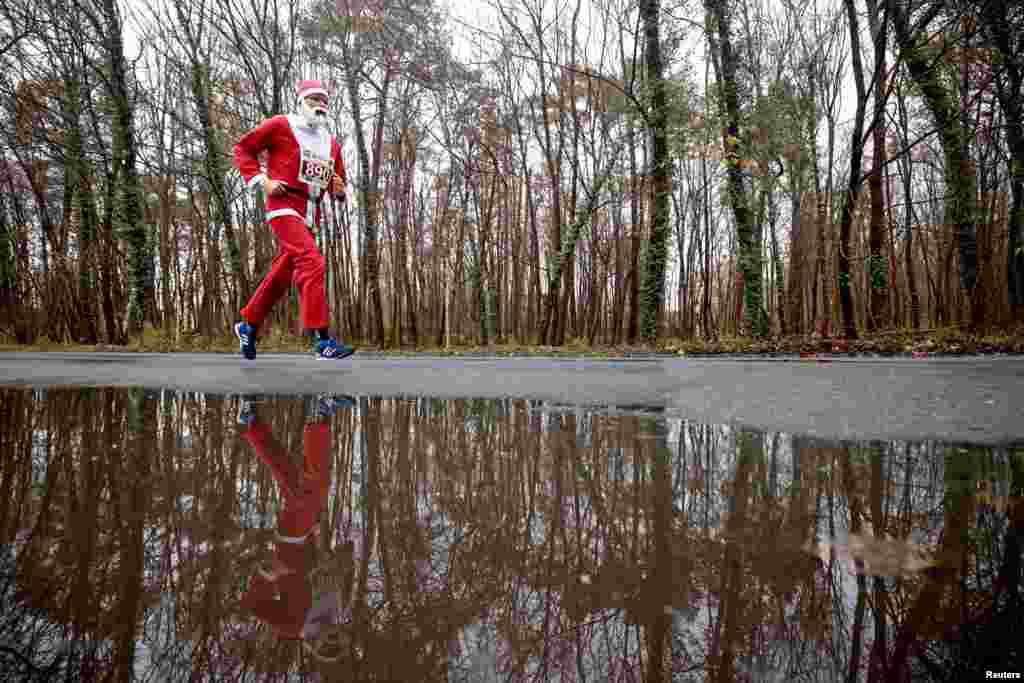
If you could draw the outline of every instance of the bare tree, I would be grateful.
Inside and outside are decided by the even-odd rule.
[[[330,51],[321,55],[326,61],[340,66],[344,74],[344,84],[352,117],[352,127],[358,163],[357,186],[359,190],[361,235],[361,286],[365,287],[370,307],[368,311],[368,337],[378,344],[384,345],[384,314],[381,300],[379,238],[382,203],[381,185],[384,156],[384,137],[389,115],[394,105],[393,92],[403,77],[403,70],[412,68],[422,57],[441,44],[441,36],[435,31],[438,19],[430,2],[418,1],[406,3],[341,2],[336,11],[326,3],[321,8],[321,15],[325,17],[322,45]],[[364,109],[367,100],[372,103],[372,128],[368,137]]]

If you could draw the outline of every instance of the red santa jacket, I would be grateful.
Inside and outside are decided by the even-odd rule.
[[[293,190],[267,198],[267,220],[283,215],[294,215],[305,220],[307,225],[319,224],[321,200],[329,186],[332,171],[347,183],[347,176],[338,141],[324,129],[316,130],[306,125],[302,117],[297,115],[278,115],[267,120],[243,136],[234,148],[235,163],[250,190],[259,191],[265,177],[284,182]],[[263,151],[267,152],[266,169],[260,167],[259,156]]]

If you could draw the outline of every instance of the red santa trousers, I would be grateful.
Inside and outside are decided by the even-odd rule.
[[[278,515],[278,540],[275,544],[274,557],[291,572],[272,580],[258,573],[251,578],[249,588],[241,601],[241,606],[274,627],[281,638],[298,638],[314,598],[309,577],[314,553],[312,531],[326,502],[330,481],[330,427],[321,423],[306,426],[303,435],[303,464],[301,468],[295,466],[290,457],[265,424],[257,422],[242,432],[242,436],[253,448],[260,459],[270,467],[284,503]]]
[[[326,502],[329,486],[329,474],[330,426],[324,422],[307,425],[303,433],[303,464],[301,468],[295,465],[288,454],[272,434],[268,425],[257,421],[240,435],[251,445],[259,458],[270,467],[283,500],[283,507],[278,515],[278,531],[281,537],[298,538],[308,535],[317,521]]]
[[[298,289],[303,325],[309,331],[328,327],[329,312],[325,289],[325,261],[316,244],[314,237],[301,218],[289,214],[271,219],[270,224],[278,242],[278,252],[272,264],[270,272],[266,275],[246,306],[240,312],[246,321],[255,326],[260,325],[280,298],[286,294],[293,282]]]

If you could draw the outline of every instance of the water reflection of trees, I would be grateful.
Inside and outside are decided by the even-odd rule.
[[[325,680],[515,681],[962,680],[982,671],[1020,670],[1020,605],[1023,459],[1020,449],[961,449],[937,444],[843,443],[693,424],[649,414],[601,414],[529,402],[360,399],[358,408],[332,417],[334,478],[320,532],[317,586],[342,591],[345,617],[306,645],[280,640],[239,608],[247,579],[266,555],[279,498],[272,477],[237,437],[236,400],[213,396],[99,389],[38,392],[5,390],[0,396],[0,480],[7,495],[0,507],[0,667],[23,679],[173,679],[276,678],[288,672],[320,673]],[[283,397],[264,401],[275,433],[290,452],[300,453],[305,411],[301,400]]]

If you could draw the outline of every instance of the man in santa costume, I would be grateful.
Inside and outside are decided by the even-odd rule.
[[[243,136],[234,148],[235,163],[250,190],[264,193],[267,219],[277,239],[278,251],[271,268],[241,313],[243,320],[234,326],[243,357],[254,359],[259,328],[273,306],[286,293],[293,282],[298,289],[303,326],[315,339],[317,357],[329,359],[343,358],[353,354],[353,349],[332,339],[329,332],[329,312],[325,292],[325,261],[312,232],[320,225],[322,199],[328,193],[345,200],[346,172],[338,142],[327,130],[328,92],[320,80],[299,81],[296,91],[297,113],[273,116]],[[266,151],[266,168],[261,168],[259,157]]]

